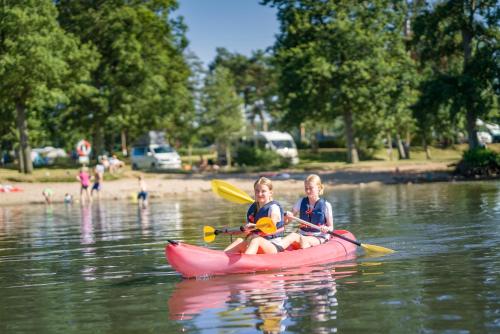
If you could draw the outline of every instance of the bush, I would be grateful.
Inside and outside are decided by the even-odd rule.
[[[500,174],[500,155],[494,151],[484,148],[476,148],[478,149],[469,150],[464,152],[462,160],[458,164],[456,169],[456,173],[460,174],[467,177],[471,177],[476,175],[483,176],[496,175]]]
[[[277,167],[282,167],[287,165],[287,162],[279,156],[276,152],[269,150],[265,150],[244,145],[237,146],[235,161],[238,165],[243,166],[258,166],[266,168]]]

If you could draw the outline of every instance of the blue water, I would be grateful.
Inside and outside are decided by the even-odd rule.
[[[224,202],[210,194],[153,201],[148,209],[142,211],[132,202],[102,201],[91,206],[69,205],[36,205],[0,207],[0,333],[138,332],[239,333],[357,333],[361,332],[396,333],[500,333],[500,182],[475,182],[388,186],[345,190],[328,189],[326,196],[333,204],[336,228],[350,229],[361,242],[393,248],[397,253],[387,256],[370,257],[362,252],[352,261],[278,272],[218,277],[201,280],[184,280],[165,262],[164,247],[168,238],[203,246],[202,226],[237,226],[243,219],[246,207]],[[209,247],[219,249],[229,243],[229,236],[219,236]],[[287,209],[296,201],[298,194],[277,197]]]

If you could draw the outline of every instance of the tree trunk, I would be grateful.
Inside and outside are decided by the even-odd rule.
[[[123,156],[127,156],[128,155],[127,146],[127,138],[125,129],[122,129],[121,132],[121,148]]]
[[[24,160],[21,147],[20,144],[18,148],[17,147],[18,164],[18,171],[19,173],[23,173],[24,171]]]
[[[393,158],[392,141],[392,137],[389,131],[388,131],[386,135],[387,145],[387,153],[390,161],[391,160],[392,162]]]
[[[231,152],[230,145],[231,147],[230,143],[227,143],[226,146],[226,159],[228,168],[230,168],[232,164],[231,157]]]
[[[104,143],[102,131],[102,127],[99,125],[97,123],[94,129],[92,144],[92,149],[91,156],[96,157],[94,158],[98,159],[98,156],[102,154],[104,150]],[[111,150],[110,150],[109,154],[112,154]]]
[[[345,126],[345,132],[347,147],[347,159],[348,163],[359,163],[359,158],[357,148],[354,139],[354,133],[352,115],[351,111],[345,111],[343,115]]]
[[[31,148],[29,142],[28,126],[27,122],[26,113],[26,109],[24,104],[18,102],[16,103],[17,119],[17,125],[19,133],[20,145],[20,163],[22,161],[22,167],[21,171],[26,174],[31,174],[33,171],[33,164],[31,158]]]
[[[468,139],[469,149],[474,149],[479,147],[479,141],[477,135],[476,125],[476,121],[477,119],[474,111],[470,109],[468,109],[466,115],[466,126],[468,134]]]
[[[411,140],[411,136],[410,131],[407,131],[406,133],[406,137],[404,145],[404,150],[406,155],[406,159],[410,159],[410,154]]]
[[[398,150],[399,155],[399,159],[406,159],[406,156],[402,141],[400,136],[399,133],[396,133],[396,138]]]
[[[188,162],[191,167],[193,164],[192,150],[193,146],[190,142],[188,145]]]
[[[264,113],[263,111],[259,106],[258,111],[259,117],[261,121],[262,127],[262,131],[268,131],[268,125],[266,120],[265,119]]]
[[[463,73],[465,74],[468,70],[469,65],[472,55],[472,44],[473,32],[468,28],[471,27],[474,20],[473,14],[475,11],[475,2],[472,0],[471,5],[469,20],[468,25],[464,26],[461,32],[462,36],[462,41],[464,60]],[[476,123],[477,117],[473,106],[469,103],[467,103],[466,108],[466,126],[468,134],[468,139],[469,149],[474,149],[479,147],[479,141],[477,137]]]
[[[424,135],[423,140],[423,145],[426,157],[426,160],[431,160],[431,156],[430,149],[427,143],[427,141]]]
[[[301,144],[305,144],[306,142],[306,131],[305,126],[302,122],[299,127],[299,131],[300,137],[299,141]]]

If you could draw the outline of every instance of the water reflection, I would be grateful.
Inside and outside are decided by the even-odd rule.
[[[288,325],[292,326],[300,318],[308,318],[315,323],[313,333],[325,333],[333,330],[326,322],[336,317],[338,302],[336,295],[336,279],[347,277],[353,274],[352,265],[344,265],[333,267],[306,267],[277,272],[252,275],[233,275],[214,277],[203,280],[190,279],[179,282],[175,287],[174,291],[168,301],[169,318],[175,320],[184,322],[186,327],[192,326],[201,331],[209,329],[214,323],[224,323],[226,328],[235,328],[241,329],[251,327],[265,333],[282,333]]]
[[[91,204],[81,204],[81,236],[80,241],[82,245],[91,245],[95,243],[95,239],[94,230],[92,223],[92,217]],[[84,248],[84,253],[92,252],[92,248]]]
[[[203,225],[234,226],[240,224],[246,208],[214,198],[211,194],[152,201],[146,211],[139,211],[136,204],[122,201],[99,201],[89,205],[53,203],[51,212],[47,212],[45,205],[33,205],[0,207],[0,293],[4,302],[0,304],[0,333],[20,333],[97,332],[110,333],[139,332],[192,333],[267,332],[312,333],[337,331],[343,333],[497,333],[499,329],[500,208],[500,182],[415,185],[330,191],[326,197],[333,203],[336,227],[349,229],[365,243],[382,245],[398,250],[396,254],[379,258],[356,257],[357,267],[314,267],[308,272],[281,272],[213,278],[207,281],[182,281],[165,260],[164,245],[168,238],[202,246],[201,230]],[[278,199],[288,207],[295,202],[297,194],[280,192]],[[229,243],[229,237],[222,236],[207,247],[221,249]]]

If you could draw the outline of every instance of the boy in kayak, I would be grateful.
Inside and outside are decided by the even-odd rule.
[[[236,240],[225,249],[226,252],[236,252],[248,254],[257,254],[259,247],[265,254],[275,254],[284,250],[281,244],[284,228],[284,212],[280,204],[272,199],[272,182],[267,178],[261,177],[254,183],[255,201],[249,208],[247,214],[247,223],[245,226],[248,231],[245,239],[239,238]],[[250,230],[259,219],[265,217],[270,217],[276,225],[277,231],[271,235],[265,235],[260,232]]]
[[[319,176],[315,174],[310,174],[304,182],[304,186],[306,197],[298,200],[292,209],[292,212],[287,212],[285,219],[286,223],[293,221],[293,217],[300,213],[300,219],[304,220],[318,226],[318,228],[313,228],[305,226],[300,226],[299,231],[287,235],[282,241],[282,246],[286,248],[293,243],[300,244],[300,248],[307,248],[321,244],[329,240],[329,231],[333,231],[333,220],[332,207],[330,203],[324,199],[319,197],[323,194],[324,187]]]

